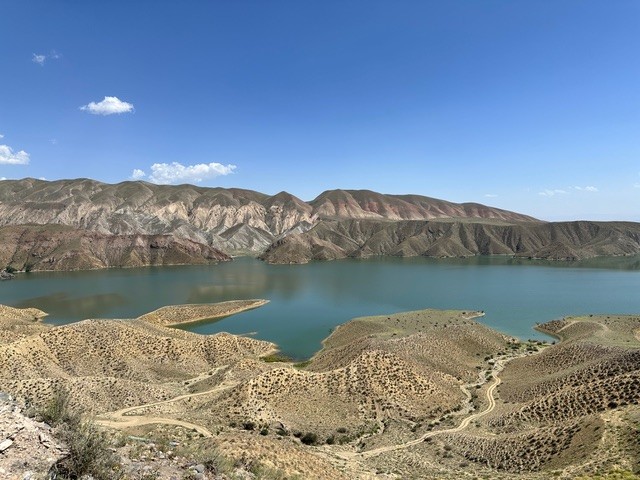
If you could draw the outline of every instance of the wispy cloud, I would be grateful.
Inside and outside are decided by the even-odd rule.
[[[62,58],[62,55],[54,50],[52,50],[50,54],[46,55],[47,54],[39,54],[33,53],[32,56],[32,62],[33,62],[43,67],[45,63],[48,59],[55,60]]]
[[[539,195],[548,197],[552,197],[556,195],[564,195],[568,193],[567,191],[560,189],[547,189],[537,193],[539,194]]]
[[[2,134],[0,134],[0,139],[4,138],[4,135]]]
[[[154,183],[161,184],[188,183],[200,183],[205,180],[216,178],[216,177],[228,175],[234,172],[236,166],[231,164],[225,165],[213,162],[208,164],[203,164],[189,165],[185,166],[177,162],[169,163],[156,163],[151,166],[151,172],[148,176],[148,180]],[[138,180],[146,177],[145,171],[139,169],[134,169],[130,178]]]
[[[484,197],[489,198],[495,198],[499,196],[496,194],[492,194],[488,193],[484,195]]]
[[[634,186],[634,188],[640,188],[640,183],[635,183]]]
[[[80,110],[96,115],[106,115],[119,114],[133,112],[134,108],[133,104],[121,100],[114,96],[105,96],[103,100],[99,102],[91,102],[88,104],[80,107]]]
[[[47,55],[33,53],[32,58],[32,62],[36,63],[42,66],[44,65],[47,57],[45,56]]]
[[[0,164],[13,165],[25,165],[29,163],[30,157],[28,153],[22,150],[15,152],[13,150],[10,146],[6,145],[0,145]]]
[[[572,187],[574,190],[588,192],[597,192],[600,190],[594,186],[587,186],[583,187],[577,186]]]

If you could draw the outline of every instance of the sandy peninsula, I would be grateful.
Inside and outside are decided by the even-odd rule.
[[[47,313],[41,310],[34,308],[16,308],[4,305],[0,305],[0,318],[10,320],[29,320],[36,321],[40,320],[48,315]]]
[[[253,299],[249,300],[237,300],[207,304],[189,304],[166,306],[138,317],[139,320],[156,325],[171,327],[185,325],[198,322],[205,320],[221,318],[248,310],[260,307],[268,303],[268,300],[260,299]]]

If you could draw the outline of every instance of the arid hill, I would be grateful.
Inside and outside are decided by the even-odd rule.
[[[417,195],[388,195],[365,190],[327,190],[311,201],[305,202],[286,192],[271,196],[250,190],[160,185],[138,182],[107,184],[87,179],[48,181],[24,179],[0,181],[0,239],[11,247],[0,260],[16,269],[57,270],[183,263],[204,263],[226,259],[228,255],[259,255],[269,263],[305,263],[309,261],[381,255],[442,257],[498,254],[557,260],[583,259],[597,256],[640,254],[640,224],[628,222],[542,222],[526,215],[473,203],[459,204]]]
[[[570,317],[540,325],[540,330],[560,338],[562,343],[545,349],[539,354],[517,358],[509,362],[500,374],[501,383],[497,389],[496,408],[472,428],[439,436],[428,446],[415,450],[414,455],[427,455],[444,450],[451,464],[464,464],[489,467],[505,478],[529,476],[536,478],[576,478],[616,469],[640,472],[640,445],[637,434],[640,423],[640,316],[604,316]]]
[[[81,230],[71,227],[53,224],[54,225],[25,225],[0,227],[0,265],[7,265],[19,270],[85,270],[112,267],[134,267],[152,265],[196,264],[206,264],[231,260],[229,256],[214,248],[206,245],[168,235],[113,235]]]
[[[640,224],[629,222],[536,222],[509,224],[468,219],[464,220],[445,220],[384,222],[368,220],[322,220],[306,233],[290,235],[273,243],[260,257],[270,263],[305,263],[312,260],[330,260],[351,257],[358,258],[376,256],[406,256],[455,257],[481,255],[508,255],[521,257],[554,260],[575,260],[603,256],[634,255],[640,253]]]
[[[271,469],[275,478],[295,477],[325,479],[350,478],[479,478],[514,479],[583,478],[616,470],[639,472],[640,444],[637,437],[640,416],[640,316],[594,316],[556,320],[538,327],[561,340],[556,346],[541,342],[520,342],[492,330],[474,320],[482,312],[425,310],[355,319],[337,328],[325,341],[323,349],[308,362],[295,365],[275,354],[274,344],[227,334],[203,336],[138,320],[88,320],[71,325],[23,331],[0,346],[0,388],[28,406],[43,407],[60,391],[69,392],[71,409],[92,414],[100,426],[121,435],[117,451],[129,471],[138,472],[146,465],[156,466],[162,479],[193,468],[207,450],[209,464],[219,468],[222,454],[244,470]],[[40,323],[9,309],[0,309],[1,327]],[[187,306],[180,314],[196,317],[202,312]],[[173,310],[163,311],[163,320]]]
[[[81,322],[45,330],[0,346],[0,390],[39,403],[45,402],[58,387],[72,392],[73,406],[83,411],[96,412],[110,410],[155,400],[162,400],[184,390],[180,382],[221,367],[230,365],[247,357],[254,358],[271,352],[274,347],[271,343],[225,334],[205,336],[155,325],[139,320],[86,320]]]
[[[13,342],[26,337],[49,330],[51,326],[40,322],[41,319],[48,315],[44,312],[35,308],[15,308],[4,305],[0,305],[0,345]]]

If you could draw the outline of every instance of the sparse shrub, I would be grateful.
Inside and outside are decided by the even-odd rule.
[[[260,431],[260,435],[267,436],[269,432],[269,431],[267,427],[263,427]]]
[[[199,463],[202,463],[205,467],[205,471],[214,474],[229,473],[233,468],[233,463],[228,459],[219,453],[217,449],[213,448],[209,448],[206,453],[199,456]]]
[[[38,416],[42,419],[42,421],[54,427],[65,422],[79,422],[79,417],[71,413],[69,409],[69,395],[67,391],[59,389],[54,391],[54,393],[52,397],[45,407],[37,411]]]
[[[69,453],[50,468],[50,477],[60,479],[76,479],[85,476],[90,476],[96,480],[108,480],[120,478],[117,469],[119,465],[116,455],[110,450],[111,444],[105,435],[96,425],[89,421],[83,420],[79,413],[72,412],[69,408],[69,395],[67,391],[57,389],[48,404],[37,413],[44,421],[55,428],[54,435],[65,444]]]
[[[333,445],[335,442],[335,437],[332,435],[326,439],[326,444],[331,445]]]
[[[122,477],[118,471],[119,463],[117,457],[110,449],[110,443],[105,434],[94,424],[88,421],[82,421],[78,417],[78,421],[68,421],[57,428],[56,436],[66,444],[69,453],[50,468],[52,478],[69,479],[78,479],[88,475],[96,480],[110,480]]]
[[[14,267],[7,265],[4,270],[8,273],[10,274],[14,274],[17,270]]]
[[[243,423],[243,428],[248,431],[252,431],[254,430],[256,426],[254,422],[250,421],[247,421]]]
[[[306,432],[300,439],[303,444],[308,445],[313,445],[317,443],[317,436],[316,434],[311,432]]]
[[[348,432],[348,429],[345,427],[339,427],[337,430],[338,433],[344,434]]]

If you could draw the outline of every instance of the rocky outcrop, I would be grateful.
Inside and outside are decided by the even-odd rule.
[[[66,454],[65,446],[57,441],[52,434],[51,427],[44,423],[35,421],[25,416],[19,406],[8,394],[0,392],[0,479],[46,478],[51,466]]]
[[[0,280],[10,280],[14,278],[14,274],[13,273],[9,273],[6,269],[2,269],[4,270],[0,271]]]
[[[52,270],[82,270],[112,267],[134,267],[151,265],[198,264],[214,263],[231,259],[228,255],[210,246],[169,235],[111,235],[79,230],[75,228],[59,225],[0,226],[0,243],[3,247],[0,252],[0,264],[9,266],[21,271]]]

